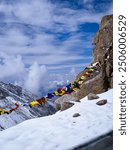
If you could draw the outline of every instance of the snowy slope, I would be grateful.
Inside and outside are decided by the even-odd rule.
[[[39,118],[28,120],[14,127],[8,129],[0,133],[0,149],[3,150],[58,150],[67,150],[89,141],[102,135],[112,130],[112,103],[113,99],[112,98],[112,94],[113,90],[108,90],[110,91],[100,94],[99,95],[99,99],[95,100],[87,100],[87,97],[81,99],[81,103],[76,102],[74,106],[71,108],[67,110],[62,112],[58,112],[55,114],[50,116]],[[101,106],[96,105],[96,102],[101,99],[107,99],[108,101],[109,102],[105,105]],[[78,113],[82,116],[77,117],[73,117],[74,113]]]
[[[18,103],[19,104],[19,108],[14,112],[8,115],[7,114],[1,115],[0,116],[0,131],[6,129],[24,121],[28,119],[44,116],[52,114],[56,112],[56,111],[53,105],[51,105],[48,103],[47,103],[41,107],[35,106],[37,107],[32,108],[28,107],[24,107],[21,105],[25,103],[25,102],[33,100],[39,98],[30,92],[26,90],[22,89],[22,87],[13,85],[14,84],[7,84],[3,82],[0,82],[0,108],[4,108],[8,110],[9,110],[15,107],[14,103]]]

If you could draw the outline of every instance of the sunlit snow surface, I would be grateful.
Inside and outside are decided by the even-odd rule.
[[[24,122],[18,125],[1,132],[0,135],[0,150],[67,150],[89,141],[102,135],[112,130],[112,113],[113,115],[112,109],[113,103],[112,105],[113,99],[112,94],[113,90],[108,90],[110,91],[100,94],[99,95],[99,99],[95,100],[87,100],[87,96],[81,100],[81,103],[77,102],[75,104],[73,107],[67,110],[62,112],[58,112],[54,115],[35,119],[32,119]],[[97,100],[107,99],[108,103],[104,105],[100,106],[96,105]],[[78,113],[82,116],[76,117],[74,119],[73,114]]]

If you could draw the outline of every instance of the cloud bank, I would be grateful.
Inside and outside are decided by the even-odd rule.
[[[78,71],[82,70],[92,59],[92,52],[91,50],[93,47],[91,43],[96,31],[98,30],[100,20],[104,15],[112,13],[112,1],[108,0],[107,2],[95,0],[73,0],[75,1],[67,0],[2,0],[0,2],[0,73],[0,80],[4,81],[13,82],[19,84],[32,91],[39,94],[41,87],[45,92],[46,88],[52,89],[51,85],[56,85],[56,81],[60,83],[63,81],[71,80],[74,76],[74,67]],[[43,80],[44,84],[39,81]],[[49,79],[51,82],[50,84]]]
[[[0,53],[0,69],[1,71],[0,76],[0,80],[6,82],[12,82],[16,85],[19,85],[35,94],[40,95],[44,95],[51,90],[53,90],[60,86],[62,86],[68,83],[73,80],[76,74],[75,72],[75,68],[72,68],[68,74],[61,74],[49,73],[47,67],[44,65],[40,65],[36,62],[34,62],[28,69],[25,65],[23,61],[21,56],[8,56],[8,55],[4,53]]]

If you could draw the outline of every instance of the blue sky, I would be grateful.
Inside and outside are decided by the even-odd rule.
[[[16,74],[19,76],[19,72],[17,68],[21,68],[22,72],[28,69],[36,62],[40,67],[44,65],[47,69],[49,73],[64,74],[69,73],[74,67],[77,72],[83,69],[86,65],[92,61],[92,48],[93,50],[92,41],[94,36],[98,29],[101,18],[105,15],[112,14],[112,0],[0,0],[0,72],[3,68],[8,71],[8,65],[10,68],[13,67],[13,73],[11,68],[10,72],[6,71],[0,77],[1,81],[4,76]],[[17,67],[14,68],[15,62],[11,62],[12,58],[17,61]],[[9,65],[8,60],[12,65],[14,66]]]

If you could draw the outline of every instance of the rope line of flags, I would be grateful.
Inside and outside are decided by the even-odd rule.
[[[55,91],[51,93],[49,93],[45,96],[39,99],[27,102],[23,103],[25,104],[20,105],[24,107],[29,106],[31,108],[37,105],[40,106],[44,105],[48,99],[51,99],[56,96],[58,97],[62,96],[66,94],[71,94],[72,92],[76,92],[79,88],[80,90],[80,87],[86,79],[88,79],[96,70],[97,72],[97,68],[100,67],[101,69],[101,66],[99,62],[96,62],[94,63],[90,66],[85,68],[84,70],[88,70],[86,71],[85,71],[84,75],[83,75],[74,81],[70,83],[64,87],[63,88],[59,88]],[[10,114],[11,112],[15,111],[19,108],[19,104],[15,103],[15,105],[14,103],[15,107],[9,110],[3,109],[5,108],[0,108],[0,115],[6,114]]]

